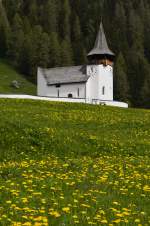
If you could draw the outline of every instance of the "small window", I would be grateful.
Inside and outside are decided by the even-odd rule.
[[[59,89],[57,91],[57,96],[59,97],[60,96]]]
[[[103,85],[102,90],[102,95],[105,95],[105,87]]]
[[[58,84],[57,83],[56,88],[60,88],[60,84]]]
[[[80,89],[78,88],[77,94],[78,92],[78,98],[80,95]]]
[[[73,98],[73,96],[70,92],[68,95],[68,98]]]

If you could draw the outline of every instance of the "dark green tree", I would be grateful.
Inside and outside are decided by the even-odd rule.
[[[53,67],[60,66],[61,64],[61,47],[59,42],[57,33],[53,32],[52,32],[50,36],[49,47],[50,56],[49,59],[49,67]]]
[[[0,55],[1,57],[5,57],[7,52],[8,38],[8,37],[10,33],[9,21],[8,20],[5,9],[2,4],[2,2],[0,2]]]
[[[32,78],[32,53],[33,55],[32,48],[32,41],[30,36],[28,35],[26,35],[24,39],[24,41],[22,47],[22,51],[19,58],[18,67],[21,73],[26,74],[24,75],[30,76],[31,80]]]
[[[8,53],[7,53],[9,57],[13,63],[15,67],[18,67],[18,61],[22,50],[22,46],[24,41],[24,33],[22,27],[22,20],[20,16],[18,15],[20,14],[16,14],[13,19],[13,22],[12,29],[9,36],[8,41]]]
[[[120,53],[117,58],[115,65],[114,72],[114,94],[116,99],[122,101],[128,101],[129,99],[129,86],[127,77],[126,64],[123,56],[122,53]]]
[[[129,46],[135,49],[135,51],[139,51],[142,55],[144,51],[144,27],[140,17],[135,11],[136,10],[131,9],[130,12],[128,20],[127,34],[128,38]]]
[[[72,49],[68,41],[67,43],[67,40],[63,40],[62,44],[61,45],[61,66],[68,66],[73,65],[73,60]]]
[[[49,56],[50,58],[49,51],[49,37],[47,33],[42,33],[40,41],[38,48],[38,57],[37,61],[38,60],[37,62],[38,66],[45,68],[47,68],[49,65]]]
[[[139,106],[143,107],[144,106],[146,108],[150,108],[150,67],[147,69],[149,70],[145,78],[144,83],[141,89],[139,100],[140,102],[139,101]]]
[[[45,5],[44,7],[43,16],[43,23],[45,30],[49,33],[53,32],[57,32],[58,30],[58,12],[56,6],[56,1],[54,0],[48,0]]]
[[[30,23],[33,25],[37,25],[38,23],[38,9],[36,0],[32,0],[29,7],[29,13]]]
[[[61,37],[63,40],[67,40],[69,42],[71,37],[71,33],[70,22],[71,11],[70,7],[69,0],[62,0],[62,3],[60,15],[60,25],[61,23],[60,29],[60,33]]]
[[[80,64],[82,63],[83,65],[86,61],[86,59],[84,47],[82,41],[82,35],[81,31],[79,18],[78,16],[74,16],[74,19],[72,29],[72,38],[73,42],[72,47],[74,55],[74,61],[76,65]]]

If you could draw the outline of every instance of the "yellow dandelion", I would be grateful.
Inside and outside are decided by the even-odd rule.
[[[121,222],[121,219],[117,219],[112,221],[114,222],[112,223],[116,223],[117,224]]]
[[[121,205],[116,201],[114,201],[113,204],[116,205]]]
[[[69,207],[65,207],[61,209],[64,211],[62,212],[69,213],[70,212],[70,208]]]
[[[109,222],[105,219],[100,221],[102,222],[101,223],[107,224]]]
[[[140,223],[140,219],[135,219],[135,223]]]
[[[11,200],[7,200],[6,202],[7,204],[11,204],[13,202]]]

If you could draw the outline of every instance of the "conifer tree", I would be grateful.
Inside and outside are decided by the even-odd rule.
[[[146,107],[150,107],[150,65],[147,60],[143,57],[143,59],[142,57],[139,63],[140,63],[140,68],[141,70],[139,76],[139,97],[137,102],[137,106],[142,106],[144,105]],[[142,77],[141,75],[142,73]]]
[[[37,26],[34,26],[31,33],[30,32],[30,37],[32,45],[32,47],[30,48],[32,48],[30,53],[31,53],[30,57],[31,61],[31,72],[34,78],[35,76],[36,78],[37,69],[39,62],[38,63],[39,57],[39,53],[40,55],[39,48],[41,46],[41,42],[43,31],[42,27],[39,25],[35,25]]]
[[[120,53],[117,58],[114,71],[114,94],[116,99],[122,101],[128,101],[129,99],[129,86],[127,77],[126,64],[123,56],[122,53]]]
[[[22,27],[22,20],[20,16],[18,15],[20,14],[15,14],[14,18],[13,19],[12,31],[11,32],[9,36],[8,43],[8,55],[12,61],[14,65],[14,66],[18,67],[18,62],[20,55],[20,53],[22,49],[22,45],[24,41],[24,33]]]
[[[60,30],[61,33],[60,33],[63,40],[67,40],[69,43],[71,35],[70,20],[71,11],[70,7],[69,0],[62,0],[61,12],[60,21],[61,25]]]
[[[124,53],[128,50],[127,37],[127,22],[124,7],[122,2],[116,2],[115,11],[114,21],[111,34],[111,42],[116,52],[122,51]],[[114,40],[122,40],[121,42],[117,42]]]
[[[57,22],[58,18],[56,17],[58,17],[57,13],[56,2],[55,0],[48,0],[46,4],[45,4],[43,16],[43,23],[45,30],[49,33],[53,32],[57,32],[58,28],[58,24]]]
[[[29,15],[30,21],[32,25],[37,25],[38,23],[38,9],[37,5],[36,0],[32,0],[30,4],[29,11]]]
[[[49,63],[49,37],[47,33],[42,33],[40,41],[40,44],[38,48],[38,53],[39,51],[38,58],[38,62],[37,60],[38,66],[40,66],[44,68],[47,68]]]
[[[49,47],[50,56],[49,59],[49,67],[53,67],[60,66],[61,64],[61,47],[59,42],[57,33],[53,32],[53,34],[52,32],[50,36]]]
[[[135,49],[136,50],[138,50],[142,55],[144,51],[144,28],[141,20],[139,16],[135,11],[136,10],[131,9],[130,11],[129,18],[127,34],[128,36],[129,46]]]
[[[22,46],[22,50],[19,58],[18,67],[21,73],[22,73],[28,76],[32,77],[32,61],[31,63],[32,57],[31,58],[32,54],[32,43],[31,39],[29,35],[26,35],[24,39],[23,45]]]
[[[62,44],[61,45],[61,66],[68,66],[73,65],[73,62],[72,49],[68,41],[67,43],[67,40],[63,40]]]
[[[72,33],[73,47],[74,57],[74,61],[76,65],[83,63],[86,63],[85,54],[84,56],[85,52],[85,51],[83,47],[82,38],[81,30],[80,25],[79,17],[78,16],[74,16],[74,20],[72,28]]]
[[[5,9],[2,4],[2,2],[0,2],[0,55],[1,57],[5,57],[5,56],[7,52],[8,38],[10,30],[9,23],[6,13]]]
[[[145,108],[149,108],[150,110],[150,68],[149,70],[149,74],[148,72],[145,78],[144,83],[141,89],[139,101],[140,101],[139,104],[139,106],[143,107],[144,106]]]

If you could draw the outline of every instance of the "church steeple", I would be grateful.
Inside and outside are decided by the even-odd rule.
[[[89,58],[90,62],[91,60],[94,61],[96,60],[97,65],[98,64],[102,63],[102,60],[107,59],[111,61],[110,63],[113,62],[113,61],[115,54],[109,49],[106,38],[102,22],[101,22],[99,30],[95,43],[94,48],[89,52],[87,56]]]

